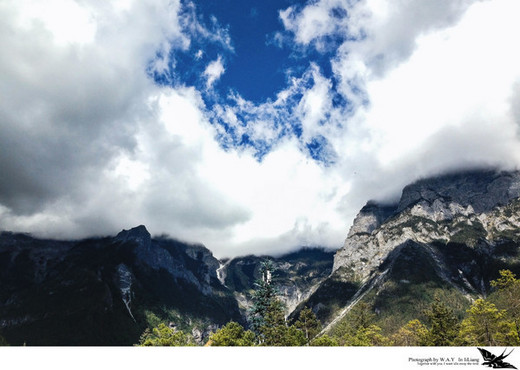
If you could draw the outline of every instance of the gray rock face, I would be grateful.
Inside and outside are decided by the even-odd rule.
[[[520,226],[520,220],[516,215],[517,199],[520,195],[520,172],[473,171],[465,173],[441,176],[422,180],[405,187],[395,214],[388,218],[384,219],[388,212],[379,209],[391,210],[390,206],[380,207],[372,203],[363,208],[356,218],[343,247],[337,251],[334,258],[333,273],[341,268],[347,279],[364,281],[376,270],[392,250],[408,241],[426,244],[436,241],[447,242],[452,241],[457,242],[462,241],[470,245],[475,244],[479,238],[491,243],[506,232],[516,232]]]
[[[131,310],[132,297],[133,293],[131,289],[132,288],[133,280],[132,275],[128,267],[124,264],[119,264],[117,267],[118,280],[120,293],[124,304],[127,309],[129,314],[134,321],[136,321],[134,316]]]
[[[350,230],[348,235],[349,237],[355,234],[371,233],[377,228],[396,211],[398,205],[386,205],[378,204],[373,201],[369,201],[361,210],[356,217]]]
[[[196,328],[198,327],[193,328],[191,333],[194,340],[198,345],[203,345],[208,339],[210,335],[218,330],[220,328],[216,325],[212,324],[203,328]]]
[[[193,259],[197,261],[200,261],[203,265],[208,267],[207,272],[205,279],[208,284],[211,277],[218,278],[217,271],[220,266],[220,262],[213,256],[212,252],[203,246],[199,245],[193,245],[186,248],[186,254]]]
[[[300,303],[308,298],[313,293],[316,288],[317,284],[311,286],[306,289],[303,289],[295,283],[291,284],[292,285],[287,284],[279,286],[278,290],[280,295],[280,300],[284,303],[285,309],[287,315],[293,312]]]
[[[474,212],[479,213],[487,212],[500,205],[505,205],[511,200],[520,196],[520,172],[473,171],[420,180],[404,188],[397,212],[400,212],[420,202],[428,205],[433,208],[441,203],[448,204],[452,204],[463,209],[471,206]]]

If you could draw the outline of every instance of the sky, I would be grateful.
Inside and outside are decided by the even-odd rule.
[[[516,0],[311,0],[114,0],[109,2],[90,0],[1,0],[0,5],[0,230],[29,232],[37,236],[62,239],[109,235],[144,223],[152,235],[165,234],[184,241],[204,244],[219,258],[249,254],[280,254],[302,246],[341,247],[356,214],[368,200],[397,201],[403,186],[418,179],[449,171],[486,166],[509,170],[520,166],[520,50],[518,46],[520,3]]]

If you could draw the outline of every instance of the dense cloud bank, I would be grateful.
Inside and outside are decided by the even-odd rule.
[[[158,84],[151,75],[182,72],[175,59],[177,51],[188,52],[196,37],[227,52],[235,52],[226,27],[216,21],[207,26],[196,16],[197,4],[163,0],[94,2],[57,0],[47,2],[10,0],[0,3],[0,123],[0,228],[62,238],[109,234],[143,223],[154,234],[166,233],[185,240],[205,243],[219,257],[256,252],[279,253],[303,244],[339,248],[357,211],[369,199],[395,199],[404,185],[420,177],[451,170],[477,166],[517,167],[520,162],[518,127],[520,123],[520,52],[516,46],[520,25],[516,18],[520,7],[517,1],[360,1],[320,0],[279,10],[280,27],[273,39],[282,47],[331,54],[329,76],[310,58],[307,70],[287,79],[287,86],[263,103],[246,101],[235,90],[229,99],[217,99],[215,87],[227,69],[224,56],[211,61],[205,70],[203,87],[181,82]],[[249,146],[230,139],[231,126],[236,137],[248,137]]]

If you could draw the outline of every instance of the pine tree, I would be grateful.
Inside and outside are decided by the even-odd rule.
[[[271,313],[271,320],[281,312],[282,317],[283,315],[283,305],[277,298],[278,293],[272,281],[274,267],[272,261],[268,260],[262,262],[260,268],[260,278],[255,282],[256,290],[254,291],[252,296],[253,304],[250,310],[250,324],[251,328],[255,334],[260,335],[260,328],[266,324],[266,319],[269,313]]]
[[[424,312],[429,322],[429,328],[427,338],[428,345],[439,346],[448,346],[452,345],[458,334],[459,328],[459,324],[458,320],[451,309],[442,302],[441,302],[439,298],[435,298],[429,309]]]
[[[496,280],[491,281],[491,286],[498,288],[500,290],[505,290],[515,285],[519,281],[516,279],[516,275],[509,270],[501,270],[499,271],[500,277]]]
[[[295,327],[301,330],[305,335],[306,340],[308,344],[316,335],[318,335],[321,330],[321,325],[313,311],[310,308],[306,307],[300,311],[298,319],[295,323]]]
[[[511,339],[515,337],[514,324],[505,320],[506,311],[498,309],[494,304],[483,299],[477,299],[467,311],[468,317],[463,320],[459,336],[459,344],[464,345],[493,346],[512,344]]]
[[[334,330],[334,334],[338,339],[339,344],[343,346],[380,346],[389,344],[389,340],[381,334],[381,328],[374,324],[375,316],[370,305],[364,302],[359,302],[352,310],[349,314],[346,319],[341,322]]]
[[[250,311],[250,316],[251,328],[255,332],[257,343],[264,346],[303,346],[306,342],[305,336],[302,331],[293,326],[288,326],[285,317],[284,306],[277,296],[278,292],[273,283],[273,277],[274,267],[271,261],[267,260],[262,263],[260,269],[261,278],[256,283],[257,288],[253,295],[253,305]]]
[[[241,325],[235,322],[230,322],[210,336],[209,342],[211,346],[253,346],[255,343],[255,336],[253,332],[249,330],[246,331]]]
[[[506,316],[514,325],[514,329],[516,333],[514,341],[515,343],[510,344],[518,345],[520,342],[520,280],[516,279],[516,275],[509,270],[499,270],[500,277],[496,280],[491,281],[491,285],[499,290],[489,298],[496,304],[497,308],[506,310]]]
[[[367,328],[374,323],[375,319],[375,315],[371,306],[367,303],[363,302],[359,302],[352,310],[350,316],[350,322],[352,327],[356,330],[360,329]]]

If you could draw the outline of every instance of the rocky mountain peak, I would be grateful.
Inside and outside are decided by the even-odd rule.
[[[128,230],[123,229],[115,238],[115,241],[122,242],[132,242],[137,244],[136,255],[141,258],[146,258],[147,254],[149,254],[151,250],[151,235],[143,224]]]
[[[355,234],[371,233],[383,223],[387,219],[394,214],[397,208],[397,204],[382,204],[375,201],[371,200],[362,208],[356,217],[350,230],[348,236],[351,236]]]
[[[150,234],[144,225],[139,225],[139,226],[132,228],[128,230],[124,229],[116,235],[116,240],[121,241],[144,241],[151,240],[151,236]]]
[[[470,205],[475,213],[487,212],[499,205],[504,205],[513,199],[520,196],[520,171],[509,172],[492,170],[474,170],[442,175],[421,180],[404,187],[397,211],[401,212],[419,203],[430,206],[437,202],[457,204],[466,210]]]
[[[510,214],[500,208],[508,205],[520,196],[520,171],[475,170],[443,175],[420,180],[405,187],[399,203],[394,213],[391,206],[383,207],[371,201],[361,210],[355,220],[343,247],[337,251],[334,261],[333,272],[343,267],[351,277],[363,281],[381,264],[392,250],[410,240],[425,245],[434,242],[463,242],[472,246],[480,239],[492,239],[504,231],[516,227],[517,221],[514,217],[499,217],[494,214]]]

